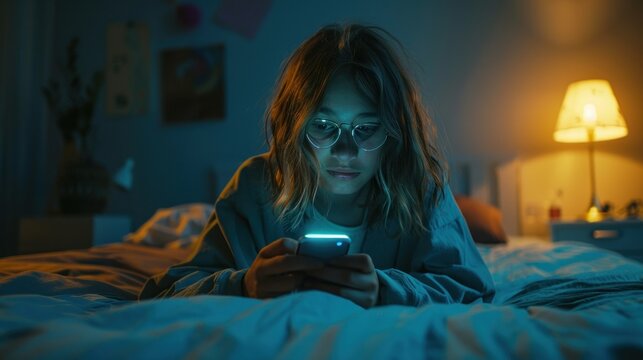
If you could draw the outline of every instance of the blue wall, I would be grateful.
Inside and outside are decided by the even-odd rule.
[[[74,36],[80,36],[81,69],[87,73],[106,63],[106,26],[112,22],[137,21],[149,25],[152,50],[150,106],[147,115],[113,118],[106,115],[103,100],[96,112],[94,145],[95,157],[114,172],[129,156],[136,161],[134,189],[129,193],[113,192],[108,211],[131,214],[135,227],[148,219],[156,209],[191,202],[211,202],[238,165],[247,157],[265,150],[262,122],[263,113],[283,60],[302,41],[323,25],[331,22],[358,21],[382,26],[402,41],[412,59],[412,67],[439,128],[450,158],[509,158],[520,155],[563,149],[551,139],[557,116],[567,84],[577,80],[596,77],[610,79],[631,131],[629,137],[605,145],[604,149],[643,161],[640,95],[643,91],[643,80],[640,68],[643,53],[641,1],[613,1],[609,3],[612,15],[583,37],[567,41],[552,39],[530,22],[529,11],[508,0],[468,1],[437,1],[335,0],[321,1],[275,0],[255,38],[249,39],[215,24],[212,20],[219,1],[193,1],[201,7],[204,17],[201,26],[191,31],[182,31],[174,24],[174,2],[154,0],[56,0],[55,5],[52,61],[63,57],[65,45]],[[215,44],[224,43],[226,54],[226,117],[221,121],[205,121],[176,125],[163,123],[160,103],[159,56],[164,49]],[[56,164],[59,155],[54,146],[48,155],[50,164]],[[216,185],[208,181],[208,171],[216,172]]]

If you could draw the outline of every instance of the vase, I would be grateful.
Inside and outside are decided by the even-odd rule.
[[[109,174],[105,167],[88,156],[80,156],[75,152],[69,149],[69,145],[66,143],[65,147],[63,160],[57,182],[57,190],[60,209],[63,214],[94,214],[101,213],[106,209],[111,182]]]

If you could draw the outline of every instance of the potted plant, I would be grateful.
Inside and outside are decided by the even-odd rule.
[[[42,90],[51,113],[61,133],[63,141],[63,154],[56,187],[60,208],[63,213],[85,214],[98,213],[102,212],[106,206],[110,182],[109,175],[105,168],[93,159],[88,141],[92,126],[95,105],[104,79],[103,71],[95,71],[89,82],[85,85],[78,71],[78,46],[79,40],[76,36],[69,43],[67,47],[67,59],[60,67],[61,76],[60,80],[52,79]]]

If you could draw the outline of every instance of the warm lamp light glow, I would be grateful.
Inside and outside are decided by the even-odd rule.
[[[619,138],[627,135],[627,127],[619,109],[619,105],[607,80],[586,80],[573,83],[568,87],[559,115],[554,138],[557,142],[590,142],[590,129],[593,134],[593,141],[601,141]]]
[[[598,198],[596,190],[594,159],[594,142],[614,139],[627,136],[627,129],[624,120],[619,110],[619,106],[608,81],[604,80],[586,80],[573,83],[568,87],[559,115],[558,121],[554,135],[554,139],[559,142],[589,142],[589,154],[590,186],[591,192],[590,205],[585,217],[588,222],[599,221],[604,218],[603,208]]]
[[[597,118],[596,108],[594,104],[586,104],[584,105],[583,114],[583,118],[585,125],[591,127],[595,126]]]
[[[587,212],[585,218],[588,222],[597,222],[602,220],[603,216],[600,211],[596,206],[591,206]]]

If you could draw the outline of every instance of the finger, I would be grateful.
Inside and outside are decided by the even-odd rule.
[[[374,271],[374,266],[371,257],[367,254],[353,254],[351,255],[347,255],[331,259],[328,263],[328,265],[344,268],[351,269],[364,273],[370,273]]]
[[[261,291],[265,293],[278,294],[289,293],[302,286],[303,281],[306,276],[302,273],[291,273],[278,276],[272,276],[265,279],[264,280],[261,285]]]
[[[344,287],[334,284],[318,280],[307,278],[303,284],[303,288],[307,290],[318,290],[333,294],[347,299],[352,301],[357,304],[363,307],[368,307],[368,294],[362,291],[355,289]]]
[[[307,275],[314,278],[342,286],[348,287],[361,290],[370,290],[370,275],[352,270],[334,267],[325,267],[322,269],[305,272]]]
[[[290,255],[282,255],[263,260],[261,274],[263,276],[270,276],[294,272],[310,271],[320,269],[324,267],[324,263],[320,260],[304,256]]]
[[[281,238],[267,245],[260,250],[258,255],[261,257],[266,259],[281,255],[290,254],[295,254],[297,249],[298,243],[296,240],[289,238]]]

